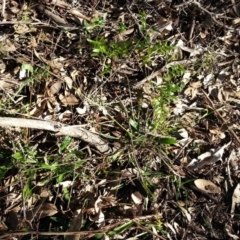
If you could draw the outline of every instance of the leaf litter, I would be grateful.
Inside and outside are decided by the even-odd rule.
[[[137,1],[120,3],[115,1],[94,3],[70,1],[41,1],[34,7],[28,0],[24,4],[17,1],[2,1],[1,40],[0,110],[2,122],[0,130],[1,221],[0,226],[2,237],[19,237],[29,234],[35,235],[40,239],[42,234],[49,234],[63,239],[65,234],[69,239],[89,238],[94,237],[110,239],[139,239],[145,238],[172,239],[238,239],[239,231],[239,101],[238,6],[230,1],[208,2],[203,0],[188,2],[177,2]],[[36,119],[35,126],[32,121],[21,122],[29,117]]]

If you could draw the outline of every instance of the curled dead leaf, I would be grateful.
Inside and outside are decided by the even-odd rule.
[[[68,110],[66,110],[66,111],[60,114],[59,116],[59,120],[62,122],[69,120],[72,115],[72,112]]]
[[[211,149],[211,151],[206,152],[202,154],[198,157],[198,160],[194,159],[187,165],[188,168],[192,170],[199,168],[201,168],[206,165],[211,164],[212,164],[218,161],[222,161],[222,157],[225,149],[231,142],[228,142],[230,143],[224,145],[221,147],[215,149]]]
[[[200,81],[196,81],[198,82],[193,82],[189,84],[189,86],[184,92],[185,95],[190,95],[192,100],[194,98],[195,98],[199,91],[198,89],[202,87],[202,82]]]

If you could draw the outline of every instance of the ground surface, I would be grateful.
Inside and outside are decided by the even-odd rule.
[[[240,98],[239,79],[239,27],[240,5],[232,1],[178,0],[174,1],[80,1],[41,0],[35,1],[2,1],[2,16],[0,24],[0,54],[1,58],[0,77],[0,217],[0,238],[5,239],[204,239],[239,239],[240,232],[239,209],[240,197],[239,168],[240,164],[239,115]],[[41,120],[41,122],[29,122],[29,120]]]

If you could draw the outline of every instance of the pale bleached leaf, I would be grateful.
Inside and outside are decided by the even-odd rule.
[[[239,204],[240,202],[240,183],[238,183],[234,191],[232,196],[232,200],[231,213],[234,213],[235,212],[235,208],[236,204]]]
[[[237,240],[240,238],[236,235],[231,233],[231,231],[233,231],[232,227],[230,225],[226,224],[225,227],[225,231],[230,238],[236,240]]]
[[[194,181],[194,183],[196,186],[198,188],[203,191],[207,193],[215,193],[219,194],[221,193],[221,189],[213,183],[211,181],[203,179],[198,179]]]
[[[60,186],[64,187],[68,187],[73,186],[74,182],[72,181],[62,181],[64,182],[59,182],[59,183],[54,185],[54,187],[60,187]]]
[[[189,163],[187,167],[192,170],[203,167],[204,166],[210,164],[212,164],[218,161],[222,161],[222,157],[225,149],[231,142],[228,143],[223,146],[216,149],[211,149],[213,150],[204,153],[199,156],[197,161],[196,162],[194,158],[190,163]]]
[[[142,195],[139,191],[135,191],[135,192],[131,194],[131,197],[134,203],[138,205],[142,203],[143,196]]]

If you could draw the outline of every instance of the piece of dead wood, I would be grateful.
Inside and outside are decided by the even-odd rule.
[[[40,4],[37,7],[37,9],[41,12],[46,16],[48,17],[57,24],[57,25],[62,26],[68,27],[69,25],[67,21],[65,19],[60,17],[49,10],[47,9],[46,8],[44,5]]]
[[[82,224],[83,217],[83,213],[82,208],[81,210],[77,210],[74,214],[74,218],[71,223],[68,231],[71,232],[75,232],[80,231]],[[78,240],[80,239],[80,235],[69,235],[71,236],[66,236],[66,240]]]
[[[79,10],[72,8],[74,9],[70,9],[69,12],[69,13],[73,14],[73,15],[85,20],[89,22],[91,22],[91,18],[88,17],[84,15],[80,12],[79,11]]]
[[[70,126],[57,122],[52,121],[38,120],[19,118],[0,117],[0,126],[5,127],[16,127],[29,128],[45,130],[51,131],[56,133],[57,136],[67,136],[79,138],[93,146],[100,152],[106,154],[110,153],[111,149],[107,142],[102,139],[98,134],[90,131],[83,128],[79,125],[74,125]]]
[[[1,14],[3,17],[5,12],[6,6],[6,0],[2,0],[2,10]]]

